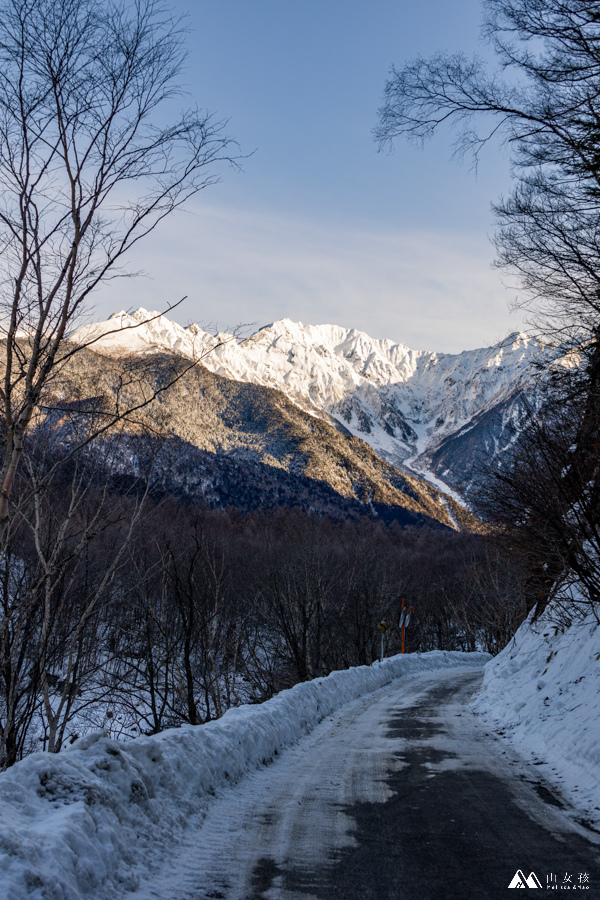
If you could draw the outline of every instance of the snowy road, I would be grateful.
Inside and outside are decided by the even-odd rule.
[[[342,708],[269,766],[254,773],[216,799],[201,825],[191,826],[176,858],[133,896],[137,900],[387,900],[455,900],[505,897],[509,883],[519,868],[527,879],[533,871],[543,888],[587,890],[587,897],[600,897],[600,835],[586,827],[538,777],[536,768],[515,757],[502,739],[484,733],[480,720],[469,711],[468,700],[481,678],[480,670],[435,672],[395,682]]]

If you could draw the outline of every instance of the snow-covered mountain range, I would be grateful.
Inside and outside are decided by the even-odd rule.
[[[534,374],[557,356],[557,348],[526,334],[514,334],[492,347],[452,354],[414,350],[391,341],[375,339],[360,331],[329,325],[305,325],[284,319],[264,327],[243,340],[227,334],[212,336],[195,324],[185,328],[158,313],[139,309],[131,315],[120,311],[104,322],[79,328],[71,336],[76,342],[90,343],[90,349],[111,355],[144,354],[167,350],[187,358],[199,358],[208,369],[229,379],[272,387],[284,392],[295,404],[319,417],[325,413],[336,419],[342,429],[367,441],[378,455],[394,465],[425,477],[444,490],[455,490],[464,496],[479,460],[488,459],[509,444],[524,415],[524,396],[535,391]]]

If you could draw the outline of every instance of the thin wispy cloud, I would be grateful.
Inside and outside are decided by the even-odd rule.
[[[187,294],[188,299],[173,316],[182,322],[216,323],[222,327],[254,322],[257,327],[284,317],[313,324],[332,323],[363,330],[375,337],[386,337],[415,348],[452,352],[487,345],[522,326],[522,321],[508,311],[509,292],[503,287],[499,273],[491,268],[493,250],[485,235],[428,231],[385,231],[366,225],[361,227],[199,204],[189,212],[178,214],[140,248],[132,260],[132,268],[145,270],[147,277],[117,282],[99,294],[96,312],[99,317],[119,308],[145,307],[160,309]]]

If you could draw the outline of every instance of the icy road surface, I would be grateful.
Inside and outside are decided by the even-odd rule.
[[[358,900],[455,900],[511,897],[505,892],[519,869],[527,880],[533,871],[543,889],[587,891],[583,896],[600,897],[600,834],[587,826],[539,776],[536,768],[514,755],[505,741],[485,732],[481,720],[470,711],[469,699],[481,681],[481,670],[429,672],[404,683],[401,679],[341,709],[267,767],[252,774],[215,801],[202,823],[190,828],[178,854],[161,873],[129,897],[139,900]]]

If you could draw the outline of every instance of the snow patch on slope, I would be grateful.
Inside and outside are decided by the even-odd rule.
[[[600,625],[592,613],[582,620],[576,620],[567,628],[560,628],[550,608],[534,623],[531,615],[504,650],[486,665],[483,684],[473,708],[516,746],[517,750],[540,765],[540,773],[556,784],[575,806],[583,810],[589,819],[600,824]]]
[[[431,670],[483,665],[489,654],[433,651],[428,653],[392,657],[379,664],[340,671],[284,691],[262,705],[232,708],[220,719],[202,726],[187,726],[121,743],[95,734],[79,740],[70,751],[55,755],[37,752],[0,775],[0,895],[15,900],[80,900],[83,896],[114,897],[136,888],[142,875],[155,868],[174,848],[190,817],[205,812],[212,798],[311,731],[320,721],[346,704],[395,680]]]

